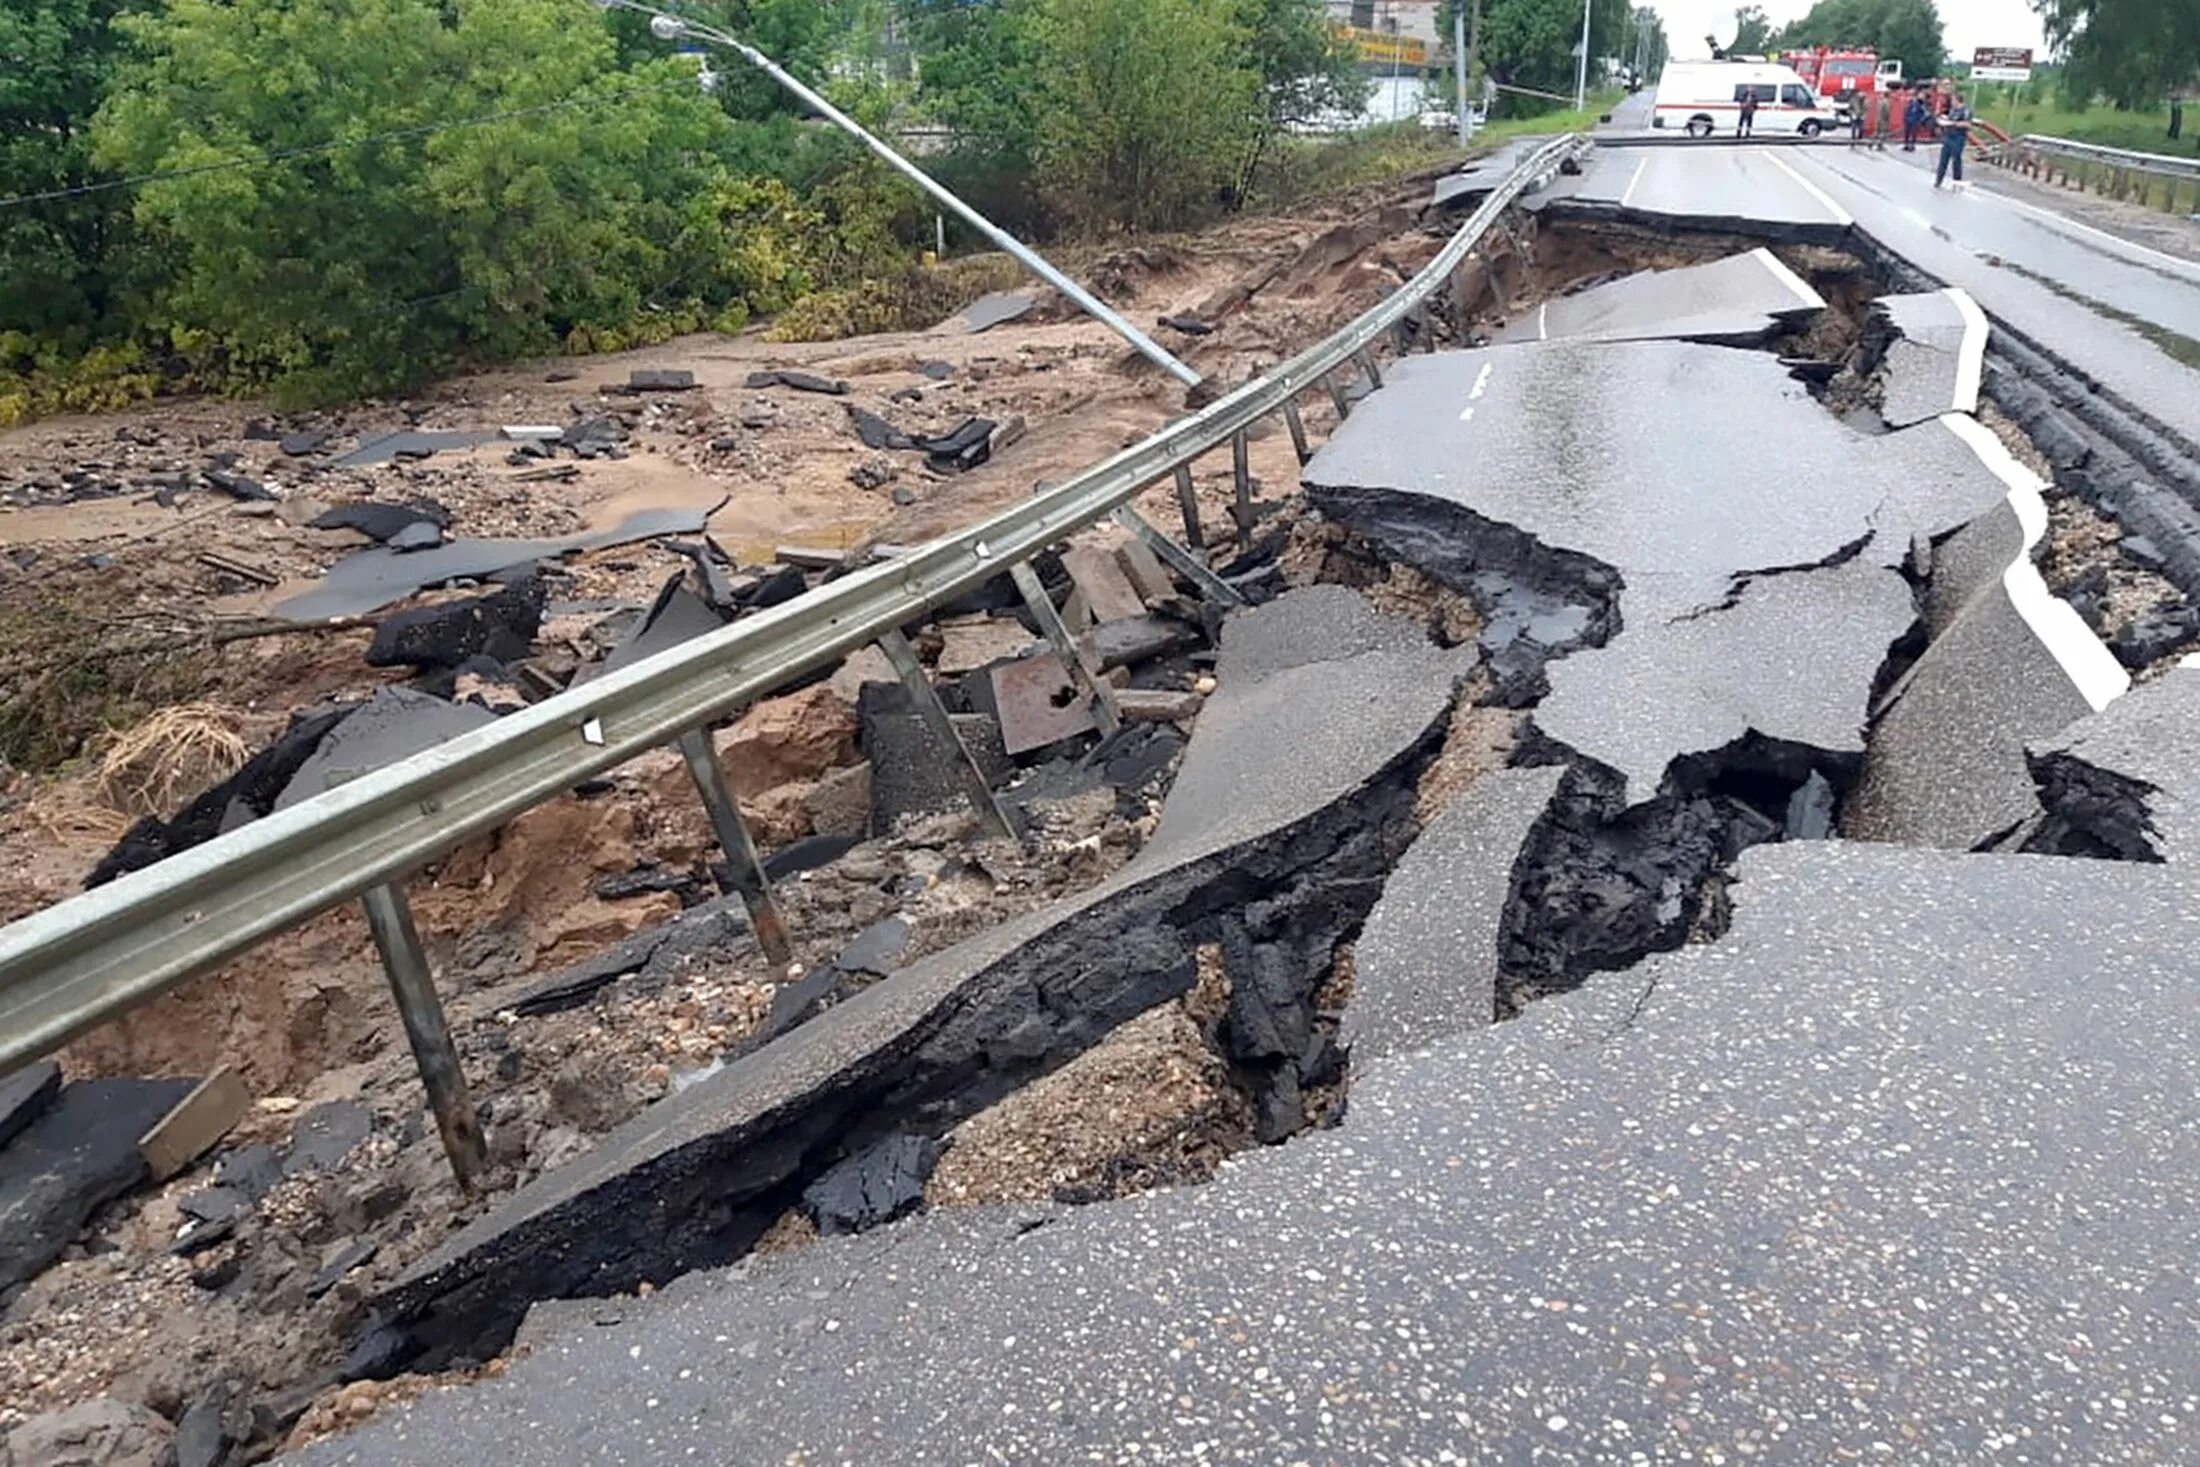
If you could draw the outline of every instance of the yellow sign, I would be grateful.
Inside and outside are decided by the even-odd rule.
[[[1339,24],[1333,28],[1339,37],[1354,46],[1361,58],[1366,61],[1416,66],[1428,64],[1429,48],[1421,39],[1396,35],[1385,31]]]

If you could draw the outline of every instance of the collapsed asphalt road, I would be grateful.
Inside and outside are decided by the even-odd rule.
[[[1525,340],[1399,362],[1304,471],[1308,506],[1372,562],[1414,572],[1475,629],[1446,649],[1335,586],[1296,591],[1228,628],[1214,696],[1152,846],[1105,887],[915,965],[670,1102],[456,1238],[386,1299],[389,1348],[435,1366],[501,1349],[526,1299],[671,1284],[613,1307],[545,1305],[501,1380],[433,1395],[301,1456],[307,1463],[811,1460],[2180,1460],[2200,1420],[2188,1062],[2200,1023],[2186,974],[2200,922],[2185,845],[2191,671],[2123,667],[2036,568],[2054,489],[1977,417],[1984,313],[1890,301],[1871,387],[1909,425],[1862,433],[1764,349],[1805,326],[1811,289],[1739,254],[1715,270],[1584,291]],[[1094,1206],[933,1211],[854,1237],[697,1273],[762,1230],[769,1200],[898,1125],[927,1133],[1190,981],[1190,944],[1221,940],[1244,1063],[1262,1064],[1271,1116],[1351,1045],[1350,1100],[1337,1124],[1236,1157],[1213,1182]],[[1465,678],[1458,714],[1518,710],[1509,759],[1401,825],[1408,788],[1436,768],[1453,683]],[[1330,1012],[1328,954],[1356,939],[1357,986]]]

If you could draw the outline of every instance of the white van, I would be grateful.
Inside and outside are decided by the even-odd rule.
[[[1743,98],[1753,93],[1758,105],[1751,132],[1794,134],[1809,138],[1842,125],[1842,116],[1832,100],[1818,95],[1791,67],[1763,62],[1669,62],[1659,80],[1652,111],[1652,127],[1679,127],[1698,138],[1737,131]]]

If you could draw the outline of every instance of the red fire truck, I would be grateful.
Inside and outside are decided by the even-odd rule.
[[[1874,50],[1822,46],[1782,52],[1777,59],[1797,72],[1818,94],[1836,100],[1845,110],[1858,105],[1863,106],[1867,132],[1877,131],[1880,97],[1903,92],[1903,63],[1898,59],[1880,60]],[[1896,97],[1895,109],[1907,104],[1907,96]]]

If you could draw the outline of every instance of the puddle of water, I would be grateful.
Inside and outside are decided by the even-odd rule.
[[[2156,323],[2109,305],[2070,288],[2065,284],[2004,259],[2001,267],[2042,286],[2057,295],[2081,305],[2103,318],[2130,328],[2175,360],[2188,367],[2200,371],[2200,341],[2165,328]]]

